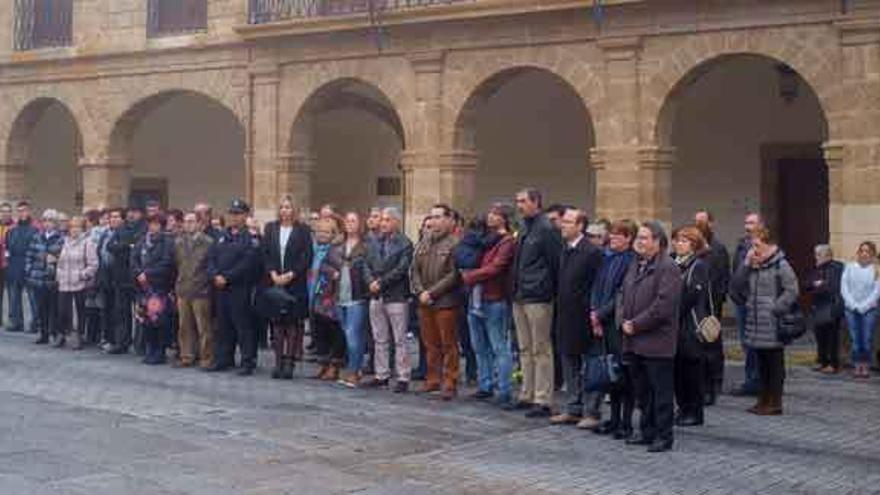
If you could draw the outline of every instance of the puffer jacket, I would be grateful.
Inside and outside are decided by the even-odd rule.
[[[96,246],[87,234],[82,234],[76,238],[69,236],[65,240],[57,265],[57,276],[58,288],[60,292],[79,292],[95,286],[96,276],[99,264]]]
[[[57,288],[56,274],[58,258],[62,251],[64,240],[60,232],[53,231],[51,232],[40,232],[33,236],[28,249],[25,264],[25,275],[27,284],[36,288]]]
[[[798,281],[794,271],[787,261],[783,252],[778,249],[758,266],[754,268],[743,262],[736,271],[732,281],[732,288],[740,300],[744,301],[747,312],[744,339],[745,346],[755,349],[779,349],[784,346],[777,338],[778,318],[786,314],[798,298]]]
[[[26,271],[25,267],[26,263],[27,255],[32,239],[37,234],[37,230],[30,221],[23,222],[19,221],[5,234],[5,244],[7,259],[6,271],[5,276],[7,281],[12,282],[19,282],[26,281]]]
[[[416,248],[410,275],[413,293],[417,296],[426,291],[430,294],[435,308],[450,308],[461,304],[460,291],[454,290],[460,285],[460,277],[455,265],[454,253],[457,240],[452,234],[427,234]]]

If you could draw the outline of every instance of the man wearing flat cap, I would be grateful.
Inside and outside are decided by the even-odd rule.
[[[256,281],[257,270],[255,265],[259,254],[259,242],[249,231],[246,225],[246,217],[250,210],[248,204],[240,199],[232,199],[228,209],[226,227],[216,242],[210,249],[207,262],[207,270],[216,294],[218,325],[219,332],[215,339],[214,363],[208,371],[223,371],[236,365],[234,361],[236,342],[239,348],[241,359],[239,375],[246,376],[253,374],[256,367],[257,353],[256,341],[251,314],[251,296],[252,288]]]

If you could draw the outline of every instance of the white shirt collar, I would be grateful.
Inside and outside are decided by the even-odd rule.
[[[580,234],[575,240],[568,243],[569,248],[575,248],[581,241],[584,237],[584,235]]]

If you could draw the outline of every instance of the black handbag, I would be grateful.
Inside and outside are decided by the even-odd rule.
[[[814,329],[830,326],[836,323],[838,318],[833,304],[825,304],[825,305],[814,307],[811,316],[811,323]]]
[[[604,392],[613,386],[619,383],[622,377],[622,373],[620,356],[615,353],[609,353],[607,347],[607,342],[604,336],[602,337],[603,349],[603,353],[599,355],[590,357],[585,364],[584,389],[587,393],[600,392]]]
[[[807,322],[804,314],[798,302],[796,300],[786,311],[785,313],[777,317],[777,321],[776,336],[778,341],[785,345],[789,344],[801,337],[807,332]],[[781,278],[779,265],[777,262],[775,278],[777,287],[777,296],[781,295],[782,291]]]

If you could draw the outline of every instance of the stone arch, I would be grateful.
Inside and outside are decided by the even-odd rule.
[[[104,155],[111,162],[121,161],[126,164],[131,154],[130,146],[133,136],[140,122],[149,114],[172,98],[180,96],[188,96],[193,97],[209,105],[222,108],[234,117],[242,130],[247,129],[246,122],[242,115],[221,100],[202,92],[185,89],[168,89],[149,95],[138,100],[116,118],[111,120],[112,124]]]
[[[358,78],[346,77],[327,82],[312,92],[299,109],[290,128],[290,134],[286,148],[294,152],[301,152],[311,149],[311,143],[314,119],[320,113],[346,108],[353,108],[366,112],[389,126],[405,146],[406,140],[406,132],[399,114],[390,99],[381,90],[371,83]]]
[[[347,208],[364,207],[366,201],[393,201],[393,195],[379,198],[378,178],[393,178],[399,175],[400,152],[408,143],[409,134],[406,128],[406,123],[391,97],[371,80],[348,76],[331,79],[313,89],[297,108],[290,126],[282,129],[289,133],[285,143],[280,144],[282,150],[279,181],[280,190],[291,194],[298,203],[305,207],[315,207],[318,201],[344,201]],[[335,138],[331,136],[346,136],[351,150],[358,149],[362,156],[355,158],[351,152],[327,144]],[[330,183],[343,192],[341,198],[331,197]],[[363,158],[362,162],[357,169],[348,168],[349,161]]]
[[[6,142],[6,152],[5,159],[7,164],[24,164],[27,159],[29,148],[29,138],[34,128],[49,108],[56,105],[60,107],[73,124],[76,130],[76,147],[75,152],[77,157],[83,156],[82,136],[79,121],[68,105],[60,100],[50,97],[39,97],[31,100],[18,111],[14,120],[11,125]]]
[[[831,115],[836,105],[835,93],[840,85],[839,62],[835,51],[838,41],[831,31],[824,29],[792,28],[757,31],[731,31],[691,35],[675,49],[665,54],[655,70],[642,75],[643,134],[649,142],[668,143],[677,102],[690,83],[717,64],[736,56],[754,56],[767,58],[789,66],[807,83],[817,97],[827,120],[829,140],[837,133]]]
[[[594,129],[590,109],[599,109],[602,93],[601,72],[591,66],[591,62],[600,60],[601,55],[595,47],[587,45],[560,45],[509,50],[495,50],[480,52],[478,56],[455,57],[450,55],[444,81],[444,103],[445,113],[443,135],[443,144],[454,149],[471,149],[474,112],[492,93],[512,78],[529,71],[540,71],[548,73],[564,83],[580,98],[587,115],[591,117],[590,128]]]
[[[368,112],[377,116],[375,107],[371,103],[380,103],[394,113],[395,130],[404,142],[409,143],[414,133],[416,116],[413,71],[409,61],[402,59],[383,59],[374,61],[356,60],[330,61],[306,66],[292,65],[284,67],[285,74],[282,78],[279,111],[279,128],[282,133],[291,132],[287,140],[278,143],[282,154],[303,152],[293,145],[302,145],[301,136],[294,139],[297,133],[306,129],[310,117],[314,116],[316,97],[323,100],[328,92],[344,90],[347,85],[357,85],[368,90],[357,103],[363,104]]]

